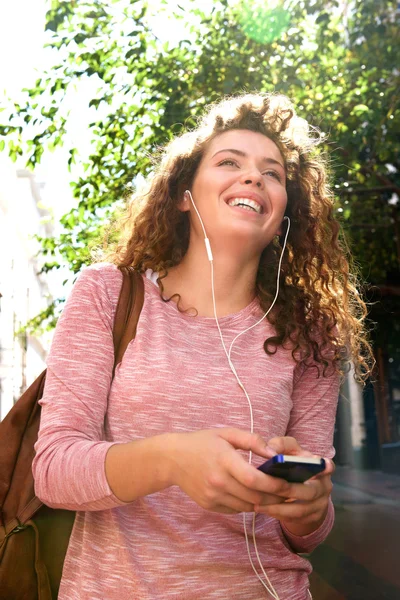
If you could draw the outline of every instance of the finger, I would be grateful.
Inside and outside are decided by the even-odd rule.
[[[289,495],[291,485],[283,479],[270,476],[257,469],[254,465],[249,464],[239,453],[233,452],[226,453],[225,457],[224,465],[230,475],[242,486],[246,489],[269,494],[282,495],[282,491],[286,490]],[[213,482],[215,486],[218,482]]]
[[[335,469],[336,468],[334,463],[331,459],[325,458],[325,470],[319,474],[318,475],[320,478],[327,475],[332,475],[330,474],[334,473]]]
[[[281,478],[273,477],[264,473],[253,466],[248,464],[240,455],[236,455],[238,460],[232,461],[231,465],[227,465],[228,470],[234,478],[247,488],[266,494],[273,495],[285,498],[293,495],[293,484],[292,484]]]
[[[277,503],[281,503],[290,500],[297,500],[310,503],[315,501],[324,496],[329,496],[332,486],[329,476],[324,480],[310,480],[305,483],[289,483],[282,479],[265,475],[265,479],[268,478],[268,482],[264,482],[264,492],[263,496],[277,499]],[[262,500],[259,504],[265,504]],[[273,503],[272,499],[268,504]],[[258,486],[255,482],[254,486]]]
[[[203,501],[203,507],[210,509],[214,506],[222,504],[221,498],[236,498],[237,501],[243,503],[241,510],[245,510],[244,505],[246,505],[246,509],[262,502],[262,493],[245,486],[232,476],[216,472],[209,475],[206,482],[207,486]],[[234,457],[238,456],[241,461],[244,461],[237,453],[233,452]],[[238,510],[237,503],[234,508]]]
[[[243,501],[236,497],[228,494],[220,497],[219,500],[218,505],[216,505],[210,509],[213,512],[223,512],[227,514],[239,513],[244,512],[254,512],[254,504]]]
[[[329,494],[331,490],[330,476],[328,475],[318,480],[311,480],[305,483],[310,483],[314,481],[314,485],[307,486],[302,483],[290,483],[281,478],[270,476],[260,471],[250,464],[238,453],[230,453],[226,455],[226,463],[225,465],[232,478],[240,485],[229,488],[230,493],[244,500],[253,501],[253,496],[246,495],[244,489],[271,495],[279,497],[283,499],[294,498],[301,500],[310,501],[314,500],[320,496]],[[213,487],[218,487],[218,481],[212,481]],[[260,502],[256,500],[253,504],[259,504]]]
[[[317,501],[321,498],[325,498],[329,496],[333,487],[330,476],[329,475],[322,477],[316,477],[303,483],[296,483],[291,485],[291,489],[288,498],[310,503]]]
[[[272,438],[268,441],[268,446],[275,450],[277,454],[297,455],[313,457],[314,455],[310,452],[302,448],[294,437],[287,436],[278,437]]]
[[[285,491],[285,499],[296,500],[303,502],[311,503],[317,500],[323,496],[328,496],[330,492],[328,490],[328,482],[324,482],[323,480],[309,480],[304,483],[296,483],[291,485],[290,493],[288,495]]]
[[[312,489],[317,490],[317,497],[329,497],[332,492],[333,486],[332,481],[330,475],[321,477],[319,476],[315,478],[304,483],[305,489]]]
[[[316,514],[323,513],[326,507],[326,503],[325,499],[319,499],[318,501],[311,503],[304,502],[297,500],[293,502],[287,503],[286,502],[278,504],[261,506],[257,505],[253,508],[256,513],[262,513],[282,521],[299,520],[304,520]]]
[[[213,485],[216,489],[220,488],[222,492],[227,492],[229,496],[234,497],[243,502],[253,505],[262,503],[263,494],[259,491],[250,488],[245,486],[234,478],[232,476],[227,483],[220,486],[215,481]]]
[[[224,428],[219,430],[219,435],[228,442],[236,449],[239,449],[247,451],[251,451],[256,454],[263,457],[268,458],[272,457],[275,453],[274,449],[268,447],[264,439],[259,434],[241,430],[234,428]]]
[[[255,506],[265,506],[274,504],[278,504],[289,501],[289,499],[285,499],[279,496],[271,494],[262,494],[262,499],[260,503],[255,503]]]

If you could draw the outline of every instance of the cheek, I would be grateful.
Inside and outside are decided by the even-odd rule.
[[[203,174],[198,176],[194,179],[192,188],[194,193],[198,194],[196,195],[201,195],[208,191],[210,184],[210,178],[207,177]]]
[[[207,197],[212,197],[216,198],[226,191],[236,181],[234,175],[229,173],[224,173],[212,170],[212,171],[205,172],[195,179],[193,183],[193,192],[196,193],[199,200],[207,200]]]
[[[285,188],[281,187],[281,188],[278,195],[279,202],[282,207],[286,208],[288,200],[288,197],[287,192]]]

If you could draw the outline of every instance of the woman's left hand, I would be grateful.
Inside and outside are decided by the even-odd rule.
[[[322,524],[327,514],[329,499],[332,489],[331,474],[335,471],[334,463],[329,459],[325,459],[326,467],[324,471],[303,483],[291,484],[292,498],[280,494],[276,490],[274,496],[265,494],[263,503],[254,507],[255,512],[267,514],[279,520],[286,529],[294,535],[303,536],[312,533]],[[294,455],[306,457],[316,457],[314,455],[300,446],[294,437],[274,437],[268,441],[268,446],[273,449],[279,454]]]

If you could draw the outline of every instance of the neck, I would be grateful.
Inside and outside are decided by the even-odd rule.
[[[165,297],[170,297],[174,294],[180,294],[180,305],[184,310],[195,308],[199,316],[214,317],[211,280],[211,265],[208,259],[203,239],[197,244],[191,243],[185,256],[179,265],[171,268],[163,282]],[[255,284],[258,265],[258,260],[244,261],[237,256],[219,250],[214,253],[214,286],[217,314],[220,317],[238,312],[251,303],[255,296]]]

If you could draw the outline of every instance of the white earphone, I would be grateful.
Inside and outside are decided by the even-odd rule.
[[[203,230],[205,238],[204,240],[209,261],[211,262],[213,261],[213,257],[210,242],[207,236],[205,228],[199,212],[194,202],[191,192],[189,190],[185,190],[185,195],[189,195],[191,201],[196,212]]]
[[[253,411],[251,401],[245,388],[240,380],[238,375],[231,360],[231,354],[234,343],[241,336],[256,326],[264,320],[272,309],[278,297],[279,291],[279,275],[284,252],[286,247],[287,240],[290,229],[290,218],[284,215],[284,220],[288,220],[288,225],[278,266],[276,293],[273,301],[268,310],[261,319],[251,326],[237,335],[233,340],[228,351],[227,351],[217,316],[214,286],[214,274],[213,257],[210,243],[202,219],[193,199],[191,192],[187,189],[184,194],[189,196],[200,222],[204,235],[204,239],[208,257],[211,265],[211,282],[214,314],[220,337],[223,348],[228,360],[229,365],[240,387],[243,391],[249,404],[250,414],[250,425],[251,433],[254,433]],[[255,567],[251,556],[246,525],[245,513],[243,513],[243,523],[247,549],[250,562],[255,574],[264,587],[275,600],[280,600],[279,597],[262,565],[257,546],[255,532],[255,512],[253,515],[252,532],[254,548],[260,568],[268,584],[264,582]],[[252,453],[250,450],[249,455],[249,462],[251,465],[252,457]]]

